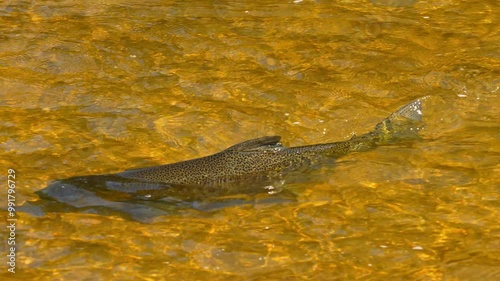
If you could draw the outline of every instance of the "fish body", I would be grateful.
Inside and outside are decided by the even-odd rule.
[[[333,144],[314,145],[309,147],[296,147],[288,148],[281,145],[279,136],[268,136],[243,142],[218,153],[204,157],[170,164],[126,171],[116,175],[126,178],[149,182],[163,183],[177,185],[210,186],[225,185],[241,181],[268,178],[284,174],[312,164],[329,152],[332,148]],[[338,143],[334,145],[338,148],[348,149],[347,143]]]
[[[166,202],[194,202],[198,200],[210,200],[236,194],[247,194],[263,192],[274,193],[281,191],[279,185],[293,173],[300,173],[304,169],[320,164],[329,159],[334,160],[350,153],[372,149],[377,146],[396,142],[406,138],[414,138],[422,125],[422,104],[420,99],[404,106],[376,125],[372,131],[345,141],[286,148],[281,144],[279,136],[269,136],[248,140],[211,155],[195,159],[164,165],[129,170],[115,174],[80,176],[54,181],[46,187],[36,192],[42,200],[31,202],[23,207],[36,214],[57,210],[113,214],[117,212],[141,221],[144,217],[161,215],[171,212],[167,204],[157,204]]]
[[[315,164],[326,158],[339,158],[352,152],[367,150],[403,137],[401,134],[413,133],[418,130],[418,125],[422,120],[421,100],[416,100],[400,109],[378,124],[372,132],[360,136],[356,136],[346,141],[311,145],[287,148],[280,143],[280,136],[268,136],[249,140],[235,145],[218,153],[204,157],[165,165],[136,169],[118,173],[117,176],[147,182],[163,183],[173,185],[198,186],[220,186],[243,181],[279,177],[293,171],[302,169]]]

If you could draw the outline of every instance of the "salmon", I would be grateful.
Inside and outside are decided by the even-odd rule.
[[[164,165],[134,169],[114,174],[80,176],[54,181],[45,188],[36,192],[40,198],[64,203],[64,210],[83,209],[88,208],[97,209],[118,210],[133,214],[136,218],[141,211],[150,212],[151,206],[137,204],[135,200],[150,201],[155,199],[165,201],[174,200],[181,201],[217,197],[233,194],[268,192],[266,193],[278,193],[290,174],[299,174],[304,170],[339,158],[353,152],[367,151],[381,145],[391,144],[405,139],[418,137],[418,131],[423,128],[422,115],[422,99],[418,99],[400,108],[375,126],[371,132],[344,141],[293,147],[286,147],[280,143],[281,136],[266,136],[238,143],[220,152],[208,156]]]

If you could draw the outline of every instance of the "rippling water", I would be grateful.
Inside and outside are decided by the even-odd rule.
[[[268,195],[254,198],[248,203],[207,211],[188,209],[145,224],[105,214],[56,213],[36,214],[17,213],[16,244],[16,274],[7,273],[6,254],[2,255],[2,278],[33,280],[441,280],[500,280],[499,186],[500,152],[499,6],[497,1],[423,1],[401,0],[342,1],[146,1],[115,1],[87,3],[80,1],[7,1],[0,3],[0,141],[2,182],[5,187],[9,167],[17,171],[16,205],[39,199],[34,193],[53,180],[72,176],[119,172],[126,169],[169,163],[210,154],[247,139],[278,133],[286,146],[291,146],[343,140],[369,131],[375,124],[402,105],[418,97],[429,96],[424,103],[425,128],[421,139],[344,157],[333,167],[325,167],[309,174],[301,181],[284,187],[295,195],[294,201],[273,202]],[[6,228],[2,229],[0,247],[5,254],[8,250]],[[7,188],[1,188],[2,213],[6,214]]]

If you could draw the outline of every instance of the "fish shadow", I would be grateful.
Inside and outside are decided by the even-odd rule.
[[[205,213],[212,212],[225,208],[245,205],[284,204],[296,201],[296,196],[293,192],[269,185],[269,182],[255,183],[241,183],[228,186],[176,186],[159,183],[147,183],[123,178],[116,175],[90,175],[70,178],[51,182],[47,187],[35,192],[40,198],[27,202],[20,207],[20,211],[40,218],[51,213],[78,213],[120,217],[127,220],[132,220],[144,223],[148,223],[160,216],[179,215],[187,211],[197,211]],[[284,183],[277,183],[276,186]]]

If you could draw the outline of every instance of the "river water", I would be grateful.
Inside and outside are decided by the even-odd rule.
[[[69,1],[4,1],[0,3],[0,97],[1,209],[7,225],[7,169],[16,170],[15,207],[39,199],[35,193],[53,180],[82,175],[113,173],[133,168],[169,163],[211,154],[248,139],[269,135],[281,135],[283,144],[293,146],[344,140],[371,130],[375,124],[401,106],[423,96],[425,128],[420,139],[352,154],[305,176],[302,181],[283,186],[295,199],[276,203],[266,194],[246,203],[209,210],[186,209],[145,223],[100,213],[50,212],[41,214],[16,212],[16,273],[7,272],[8,232],[2,226],[0,246],[2,250],[2,280],[484,280],[500,280],[499,176],[500,150],[500,69],[499,2],[493,0],[471,1],[436,0],[306,1],[134,1],[125,0]]]

